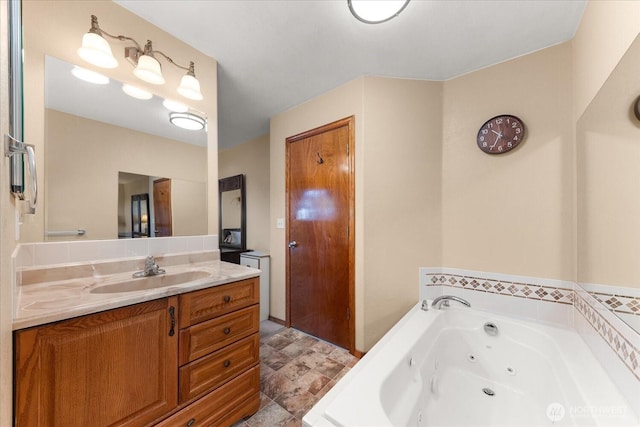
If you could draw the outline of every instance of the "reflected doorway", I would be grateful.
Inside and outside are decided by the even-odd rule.
[[[172,217],[171,194],[171,180],[166,178],[154,180],[153,186],[155,221],[155,237],[165,237],[172,236]]]

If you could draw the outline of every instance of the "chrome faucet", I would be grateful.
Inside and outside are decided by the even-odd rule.
[[[472,307],[469,302],[462,298],[450,295],[444,295],[434,299],[431,305],[434,308],[439,309],[442,307],[450,307],[449,301],[452,300],[460,303],[468,307]]]
[[[166,271],[158,266],[153,256],[148,256],[145,261],[144,271],[135,272],[133,275],[134,278],[143,277],[153,276],[167,273]]]

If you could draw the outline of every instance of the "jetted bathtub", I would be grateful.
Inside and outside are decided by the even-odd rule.
[[[453,307],[458,303],[452,302],[450,308],[421,310],[419,304],[406,314],[372,349],[303,419],[304,426],[342,426],[346,427],[405,426],[561,426],[640,425],[635,408],[628,403],[615,387],[578,334],[571,330],[513,319],[465,307]]]

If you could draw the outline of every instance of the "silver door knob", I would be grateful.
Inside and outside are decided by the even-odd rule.
[[[294,248],[298,246],[298,244],[295,240],[290,242],[289,241],[288,246],[290,248]]]

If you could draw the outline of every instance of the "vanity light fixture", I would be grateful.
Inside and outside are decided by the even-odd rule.
[[[354,17],[362,22],[370,24],[375,24],[385,22],[397,16],[405,9],[409,2],[409,0],[348,0],[348,6]]]
[[[198,101],[203,99],[199,82],[195,77],[194,62],[190,61],[188,66],[179,65],[171,58],[162,52],[153,49],[152,42],[148,39],[143,50],[136,40],[130,37],[121,35],[115,36],[108,33],[99,27],[98,20],[95,15],[91,15],[91,29],[83,36],[82,45],[78,50],[79,57],[92,64],[104,68],[115,68],[118,64],[105,37],[106,36],[119,41],[133,43],[134,46],[125,47],[124,57],[134,65],[134,75],[147,83],[159,85],[165,83],[160,63],[156,57],[158,55],[164,57],[170,64],[187,71],[182,78],[177,90],[179,94],[189,99]]]
[[[71,72],[75,77],[81,80],[91,83],[95,84],[104,85],[108,84],[110,80],[107,76],[78,66],[74,66]]]
[[[132,85],[127,84],[123,84],[122,89],[126,94],[134,98],[142,100],[148,100],[152,98],[153,94],[149,92]]]
[[[181,113],[177,112],[171,112],[169,115],[169,119],[172,124],[181,128],[189,130],[201,130],[205,128],[206,124],[206,119],[195,113],[191,112],[185,112]]]

